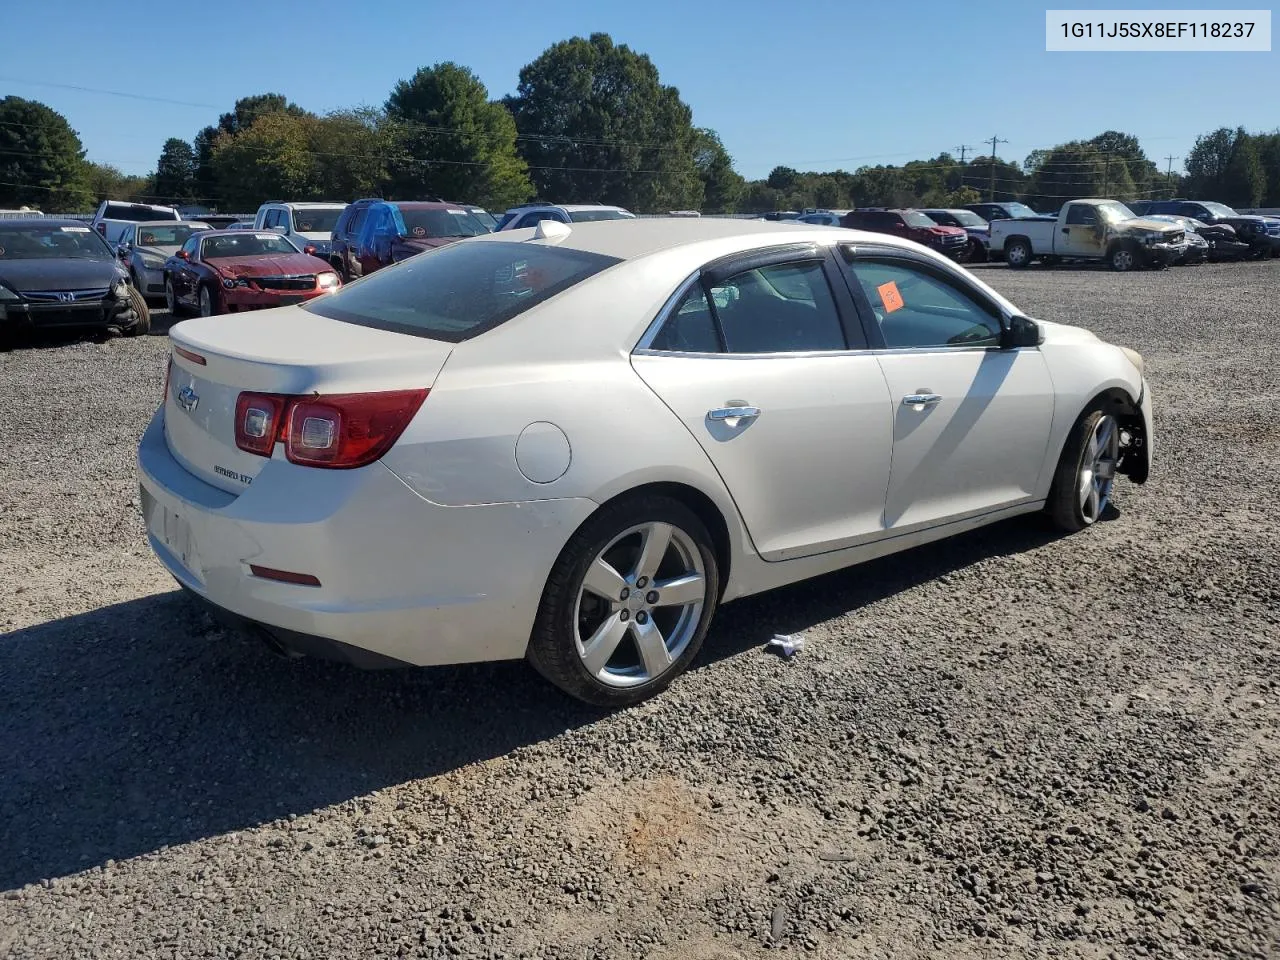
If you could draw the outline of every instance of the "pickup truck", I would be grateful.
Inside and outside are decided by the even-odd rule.
[[[991,221],[990,249],[994,253],[1002,252],[1010,267],[1025,268],[1035,259],[1104,261],[1117,271],[1125,271],[1146,265],[1168,266],[1183,254],[1186,243],[1183,229],[1175,224],[1138,218],[1121,202],[1102,199],[1080,199],[1065,203],[1056,216]]]
[[[182,219],[176,208],[165,206],[107,200],[101,203],[91,222],[91,226],[114,248],[118,243],[122,234],[129,225],[141,222],[170,221],[178,221]]]

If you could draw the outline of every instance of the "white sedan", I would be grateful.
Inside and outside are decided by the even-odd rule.
[[[1151,400],[1139,355],[1077,328],[1031,319],[979,279],[924,247],[888,236],[800,224],[665,218],[537,227],[478,237],[414,257],[304,306],[184,321],[174,327],[165,398],[140,443],[138,461],[145,519],[153,551],[183,587],[283,651],[333,657],[361,665],[426,665],[524,657],[561,689],[592,704],[627,705],[660,691],[694,659],[719,604],[1018,515],[1044,510],[1066,531],[1085,529],[1105,514],[1119,473],[1143,483],[1152,457]]]

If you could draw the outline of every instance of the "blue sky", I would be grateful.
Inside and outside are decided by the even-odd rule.
[[[1044,5],[1020,0],[778,3],[774,0],[649,0],[639,3],[520,0],[378,2],[223,0],[202,8],[138,0],[123,5],[92,0],[51,0],[43,3],[9,3],[5,11],[6,54],[0,61],[0,92],[41,100],[63,113],[81,136],[89,157],[137,174],[151,170],[167,136],[190,138],[243,95],[279,91],[312,111],[382,103],[394,83],[424,65],[449,59],[473,68],[495,97],[515,90],[520,68],[556,40],[601,30],[653,57],[664,82],[677,86],[699,125],[717,129],[743,175],[761,178],[776,164],[819,170],[904,162],[1001,136],[1000,155],[1020,161],[1033,149],[1114,129],[1136,134],[1151,158],[1185,157],[1196,136],[1222,125],[1269,131],[1280,125],[1275,97],[1280,53],[1045,53]],[[35,81],[119,90],[208,106],[151,102],[39,85]],[[1080,9],[1137,6],[1069,0],[1053,5]],[[1166,1],[1151,9],[1227,7]]]

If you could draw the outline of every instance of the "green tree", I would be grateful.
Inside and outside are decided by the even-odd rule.
[[[388,157],[394,148],[394,138],[382,112],[370,107],[356,110],[339,111],[306,123],[308,146],[312,153],[311,200],[346,200],[381,193],[388,178]]]
[[[91,205],[92,196],[88,186],[84,151],[79,137],[64,117],[44,104],[8,95],[0,101],[0,206],[15,207],[26,205],[48,211],[79,211]]]
[[[556,43],[522,69],[516,95],[506,100],[521,135],[521,148],[539,195],[562,202],[589,201],[616,203],[640,212],[700,207],[703,187],[694,162],[695,137],[691,112],[674,87],[663,85],[651,58],[624,45],[615,45],[608,34],[599,33]]]
[[[1041,209],[1054,210],[1073,198],[1106,197],[1124,200],[1134,199],[1135,189],[1126,164],[1113,158],[1089,141],[1075,141],[1057,146],[1048,152],[1036,169],[1026,194],[1028,203]]]
[[[1187,191],[1190,198],[1220,200],[1224,185],[1226,172],[1234,151],[1235,134],[1228,128],[1224,127],[1198,137],[1185,162]]]
[[[1137,138],[1133,135],[1111,130],[1091,138],[1088,143],[1098,148],[1106,161],[1123,164],[1132,185],[1132,195],[1122,199],[1140,199],[1151,195],[1152,184],[1158,172],[1156,165],[1146,157]]]
[[[516,125],[504,105],[490,101],[484,84],[468,69],[451,62],[420,68],[411,79],[398,82],[385,105],[395,147],[389,166],[389,192],[406,200],[431,194],[478,203],[500,209],[526,199],[532,192],[526,163],[516,152]]]
[[[155,175],[155,192],[157,196],[175,203],[187,203],[194,199],[196,192],[196,157],[192,146],[185,141],[178,138],[169,138],[164,143],[157,165]]]
[[[1265,186],[1261,206],[1271,208],[1280,206],[1280,131],[1269,134],[1257,135],[1258,152],[1265,176]]]
[[[734,212],[745,187],[745,180],[733,167],[732,159],[715,131],[705,128],[698,128],[695,132],[693,161],[703,187],[702,211],[708,213],[723,213]]]
[[[1232,149],[1224,174],[1219,200],[1232,207],[1250,208],[1258,206],[1266,188],[1266,177],[1261,161],[1257,139],[1249,134],[1241,126],[1235,133]]]
[[[314,171],[309,128],[315,119],[282,113],[262,115],[248,127],[233,135],[221,134],[214,143],[212,161],[218,196],[224,208],[249,211],[268,199],[305,199],[311,196],[314,180]]]
[[[153,182],[150,177],[125,174],[113,165],[86,161],[85,180],[94,206],[106,199],[149,202],[154,202]]]
[[[194,199],[216,206],[220,199],[217,194],[218,181],[212,158],[220,136],[233,136],[249,128],[259,117],[280,113],[298,117],[311,116],[304,109],[288,100],[283,94],[267,93],[254,95],[237,100],[232,110],[221,115],[217,124],[203,128],[193,140],[193,151],[195,156],[194,191],[197,195]]]

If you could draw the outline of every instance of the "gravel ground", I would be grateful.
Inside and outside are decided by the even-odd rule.
[[[978,268],[1031,314],[1080,323],[1145,353],[1156,399],[1158,465],[1147,487],[1120,486],[1116,518],[1066,540],[1027,518],[726,607],[695,669],[655,703],[605,716],[566,701],[518,663],[387,673],[283,660],[220,630],[183,600],[147,550],[137,514],[132,451],[161,390],[165,338],[39,345],[0,355],[0,489],[0,957],[636,957],[729,960],[784,950],[823,957],[1274,957],[1280,954],[1280,502],[1273,477],[1280,468],[1280,261],[1119,275],[1099,270]],[[810,644],[791,662],[760,651],[771,634],[805,630]]]

